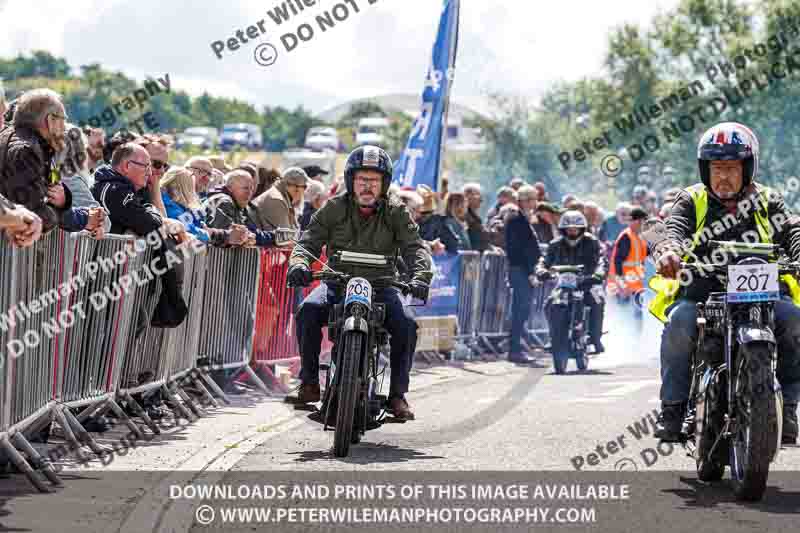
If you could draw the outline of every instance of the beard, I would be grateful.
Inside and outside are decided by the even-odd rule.
[[[66,147],[66,134],[55,134],[49,131],[48,141],[53,150],[57,153],[63,152]]]

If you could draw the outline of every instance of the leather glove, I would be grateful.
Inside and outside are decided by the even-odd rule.
[[[551,276],[550,272],[544,269],[540,269],[536,271],[536,277],[541,281],[545,281],[550,280]]]
[[[429,292],[430,286],[420,281],[411,281],[409,284],[410,292],[413,297],[420,300],[427,301],[429,296]]]
[[[313,280],[312,273],[306,265],[302,264],[298,264],[291,267],[287,273],[287,287],[291,288],[296,287],[304,287],[310,285]]]

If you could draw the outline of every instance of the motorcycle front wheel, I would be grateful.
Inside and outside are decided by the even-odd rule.
[[[334,437],[334,456],[339,457],[348,457],[350,446],[353,441],[354,422],[357,406],[360,378],[359,373],[362,344],[362,332],[350,331],[343,334],[343,348],[340,359],[340,366],[336,369],[339,374],[339,389],[337,395],[337,413]]]
[[[777,438],[778,430],[777,407],[774,394],[764,392],[772,389],[773,379],[772,363],[773,347],[766,343],[750,343],[742,346],[738,369],[734,379],[736,428],[732,437],[731,454],[731,470],[735,496],[738,500],[757,501],[761,500],[765,491],[771,457],[771,441]]]

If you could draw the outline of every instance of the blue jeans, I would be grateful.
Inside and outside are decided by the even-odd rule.
[[[509,278],[513,290],[511,336],[509,354],[520,354],[522,349],[521,346],[521,339],[524,334],[524,324],[529,318],[532,295],[532,289],[528,277],[527,271],[521,267],[512,267],[509,268]]]
[[[672,404],[688,401],[691,383],[690,354],[696,345],[698,334],[696,320],[696,302],[683,299],[678,301],[670,312],[662,334],[661,349],[661,403]],[[777,377],[780,384],[785,402],[797,402],[800,397],[800,310],[787,296],[775,303],[774,311],[775,321],[775,335],[778,345]]]
[[[390,335],[390,361],[391,373],[389,395],[402,396],[408,391],[410,372],[417,341],[417,324],[403,304],[397,289],[390,288],[375,292],[374,301],[384,303],[386,311],[384,326]],[[334,290],[322,283],[308,295],[299,308],[296,319],[298,340],[301,356],[300,380],[304,384],[319,384],[319,360],[322,338],[322,328],[328,324],[329,310],[332,305],[340,302],[341,296]]]

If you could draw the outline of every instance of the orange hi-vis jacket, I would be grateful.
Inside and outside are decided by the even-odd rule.
[[[614,244],[609,267],[609,273],[607,281],[607,287],[609,294],[614,295],[624,287],[630,291],[635,293],[644,289],[643,283],[645,275],[644,268],[644,264],[647,254],[647,246],[645,240],[634,232],[628,227],[619,236]],[[631,244],[628,255],[623,261],[621,274],[616,271],[616,256],[618,252],[618,245],[620,241],[627,234]]]

